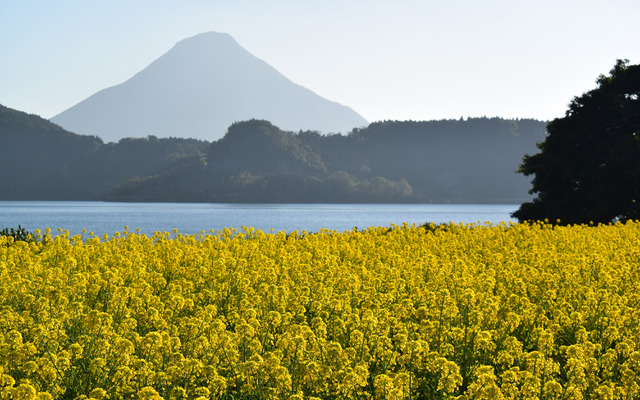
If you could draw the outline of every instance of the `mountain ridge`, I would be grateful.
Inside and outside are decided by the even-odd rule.
[[[515,172],[525,155],[537,152],[536,144],[544,139],[546,122],[526,119],[476,118],[461,120],[375,122],[364,128],[352,130],[349,134],[322,135],[314,131],[286,132],[265,119],[232,123],[223,138],[212,142],[194,139],[146,137],[121,139],[116,143],[105,143],[98,137],[75,134],[39,117],[0,106],[0,200],[67,200],[271,203],[480,203],[511,204],[529,200],[530,179]]]
[[[164,137],[188,137],[205,140],[216,140],[223,136],[228,126],[235,122],[251,119],[267,119],[287,130],[315,130],[327,133],[345,133],[354,128],[365,126],[369,123],[349,107],[323,98],[306,88],[291,81],[266,62],[254,56],[241,46],[227,33],[207,32],[179,41],[169,50],[124,82],[101,90],[72,107],[53,117],[51,121],[73,132],[99,136],[105,141],[116,141],[124,137],[143,137],[149,135]]]

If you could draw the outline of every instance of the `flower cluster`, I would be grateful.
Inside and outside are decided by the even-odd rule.
[[[36,233],[36,241],[24,242],[0,236],[0,399],[299,399],[640,399],[640,223],[630,222],[607,225],[562,227],[541,223],[529,224],[414,226],[406,225],[345,232],[326,231],[269,234],[249,228],[196,235],[162,232],[149,236],[127,231],[106,236]]]

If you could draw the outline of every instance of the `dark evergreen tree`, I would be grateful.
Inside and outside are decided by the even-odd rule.
[[[597,80],[598,87],[573,99],[564,117],[553,120],[547,127],[548,134],[544,142],[539,144],[540,152],[532,156],[526,155],[518,171],[528,176],[533,175],[531,194],[537,195],[533,201],[525,203],[512,215],[520,221],[549,219],[552,223],[558,220],[563,224],[608,222],[640,218],[640,100],[640,65],[629,65],[627,60],[618,60],[608,76],[601,75]]]

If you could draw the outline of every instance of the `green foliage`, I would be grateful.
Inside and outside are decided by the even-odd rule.
[[[573,99],[565,116],[554,120],[547,127],[548,135],[545,141],[538,145],[540,152],[532,156],[526,155],[518,172],[533,176],[531,193],[538,196],[531,202],[525,203],[512,215],[521,221],[546,219],[568,224],[636,219],[640,218],[640,102],[638,98],[640,91],[640,65],[628,65],[628,61],[619,60],[607,76],[601,75],[597,81],[599,87]]]
[[[233,124],[223,139],[212,143],[208,156],[208,179],[197,188],[193,188],[194,198],[211,201],[270,202],[280,199],[287,202],[425,202],[511,203],[526,199],[528,181],[514,172],[525,152],[535,149],[535,143],[544,137],[545,122],[530,120],[506,120],[498,118],[471,118],[466,120],[422,121],[387,121],[375,123],[366,128],[356,129],[348,135],[321,135],[314,131],[284,132],[267,121],[253,120]],[[166,177],[158,177],[157,186],[166,186]],[[182,170],[180,176],[191,176],[195,171]]]
[[[168,173],[177,168],[187,160],[199,160],[206,157],[206,152],[209,146],[208,142],[192,139],[170,138],[157,138],[153,135],[145,138],[125,138],[116,143],[105,144],[91,153],[91,162],[87,164],[79,177],[86,188],[90,189],[92,197],[105,200],[114,187],[131,179],[145,181],[152,177]]]
[[[148,137],[123,139],[116,143],[104,143],[97,137],[74,134],[42,118],[5,107],[0,105],[0,168],[3,172],[0,176],[0,200],[104,200],[112,189],[120,183],[133,176],[148,177],[160,174],[178,164],[186,157],[205,157],[209,143],[199,140],[189,139]]]
[[[426,232],[434,234],[446,232],[454,232],[463,230],[468,229],[466,226],[458,224],[452,222],[444,223],[439,223],[437,224],[433,222],[428,222],[420,226],[426,230]]]
[[[224,137],[210,146],[208,157],[208,161],[210,168],[235,174],[246,171],[253,174],[287,173],[294,171],[301,174],[309,174],[324,173],[326,169],[318,154],[313,151],[309,145],[305,145],[299,136],[291,132],[283,131],[269,122],[262,120],[251,120],[231,125]]]
[[[466,120],[417,121],[389,121],[377,122],[346,135],[322,135],[315,131],[287,132],[264,120],[253,120],[234,123],[223,138],[212,143],[191,139],[146,137],[121,139],[118,143],[103,143],[99,138],[71,133],[39,117],[0,107],[0,170],[0,200],[105,200],[128,201],[241,202],[349,202],[516,203],[527,199],[528,180],[514,172],[525,153],[535,150],[535,143],[544,137],[545,122],[530,120],[507,120],[499,118],[470,118]]]
[[[76,135],[39,117],[0,106],[0,170],[0,200],[56,200],[75,199],[82,196],[84,189],[79,183],[77,174],[83,171],[83,165],[88,162],[88,155],[103,144],[98,137]]]
[[[35,240],[35,235],[29,232],[24,228],[19,225],[17,228],[10,227],[12,228],[5,228],[0,231],[0,236],[8,236],[12,237],[14,241],[31,242]]]

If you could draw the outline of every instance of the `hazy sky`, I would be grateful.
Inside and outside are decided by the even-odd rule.
[[[207,0],[0,0],[0,104],[50,118],[100,90],[121,83],[167,52],[177,41],[207,31],[227,32],[251,53],[269,63],[288,78],[330,100],[350,106],[368,120],[419,120],[487,116],[491,117],[552,119],[563,115],[571,98],[595,87],[597,75],[608,72],[618,58],[627,58],[634,64],[640,63],[639,0],[526,0],[419,0],[317,0],[225,1]]]

